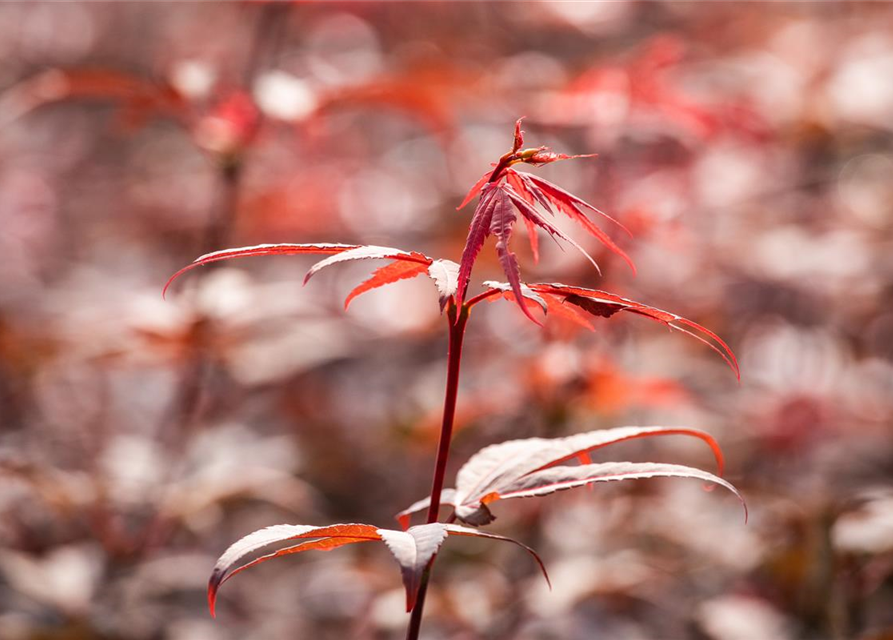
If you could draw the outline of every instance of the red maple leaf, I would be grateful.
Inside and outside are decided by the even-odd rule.
[[[484,175],[471,189],[458,209],[463,207],[479,193],[480,197],[472,219],[460,264],[456,303],[461,306],[466,293],[474,263],[489,235],[495,236],[498,256],[515,299],[527,317],[539,324],[522,301],[520,273],[516,256],[508,247],[518,212],[526,225],[534,256],[538,255],[537,227],[544,230],[552,237],[568,243],[583,253],[598,270],[598,266],[587,252],[548,220],[546,214],[554,216],[556,209],[580,224],[610,250],[619,255],[635,270],[632,260],[611,238],[588,217],[586,210],[596,213],[625,229],[615,220],[589,203],[541,177],[512,169],[513,164],[523,163],[539,166],[560,160],[589,157],[593,154],[573,156],[555,152],[545,146],[523,149],[523,133],[520,118],[516,123],[512,150],[502,156],[492,171]]]

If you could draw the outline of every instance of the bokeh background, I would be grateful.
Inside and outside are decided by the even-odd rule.
[[[602,278],[578,255],[544,240],[538,266],[521,240],[515,243],[527,280],[571,282],[606,289],[686,316],[722,334],[742,360],[740,385],[716,355],[695,341],[633,316],[600,321],[593,334],[555,318],[540,331],[506,301],[479,306],[469,328],[450,481],[459,464],[486,444],[519,437],[561,435],[620,425],[686,425],[706,429],[720,440],[730,461],[727,477],[745,492],[752,516],[746,526],[735,498],[692,481],[651,480],[496,505],[493,529],[537,547],[552,572],[551,593],[523,551],[473,540],[451,540],[438,563],[423,629],[426,638],[788,640],[893,638],[893,6],[886,3],[670,3],[621,1],[604,3],[0,3],[0,637],[7,640],[401,639],[406,623],[398,570],[380,544],[279,560],[245,573],[223,588],[217,622],[207,614],[204,589],[212,563],[228,544],[256,528],[279,523],[365,522],[393,527],[392,515],[428,492],[445,377],[445,326],[432,285],[420,277],[365,295],[343,313],[342,298],[367,271],[367,264],[329,270],[302,289],[306,258],[251,259],[190,273],[163,302],[160,289],[171,272],[210,249],[267,242],[357,242],[399,247],[457,260],[471,211],[454,211],[466,190],[510,146],[513,121],[524,114],[528,144],[599,156],[535,170],[621,219],[635,237],[609,230],[637,262],[638,276],[571,225],[559,224],[601,260]],[[669,439],[618,445],[598,457],[712,465],[707,448]],[[478,281],[501,275],[490,247],[475,266]]]

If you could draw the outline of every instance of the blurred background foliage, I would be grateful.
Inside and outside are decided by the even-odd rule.
[[[483,445],[516,437],[559,435],[624,424],[686,425],[706,429],[724,444],[731,479],[748,497],[752,520],[745,527],[736,501],[685,481],[654,480],[496,506],[496,528],[538,548],[552,572],[550,593],[522,553],[476,540],[450,545],[436,571],[424,630],[428,638],[785,640],[893,638],[893,7],[886,3],[736,3],[619,1],[566,3],[0,3],[0,594],[0,639],[9,640],[385,639],[402,637],[406,622],[397,570],[384,550],[370,546],[270,563],[226,585],[216,623],[206,614],[204,588],[214,558],[243,533],[274,523],[366,522],[393,527],[392,515],[428,491],[443,391],[446,338],[433,287],[419,279],[367,294],[343,314],[341,298],[364,273],[364,265],[326,273],[302,290],[303,259],[257,259],[194,272],[163,302],[160,287],[174,270],[210,249],[264,242],[357,242],[413,249],[456,260],[471,212],[453,210],[470,184],[510,146],[512,122],[525,114],[528,142],[600,157],[537,170],[620,219],[636,236],[622,241],[640,268],[638,276],[575,229],[563,227],[602,260],[603,278],[577,255],[544,241],[538,266],[516,241],[525,278],[604,288],[689,317],[723,335],[743,361],[740,386],[710,350],[650,323],[618,316],[589,333],[556,317],[540,331],[505,301],[479,306],[468,334],[452,470]],[[686,442],[618,444],[609,457],[709,465],[709,453]],[[477,263],[476,280],[500,276],[490,251]]]

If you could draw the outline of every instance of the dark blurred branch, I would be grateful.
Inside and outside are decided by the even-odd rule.
[[[207,253],[221,248],[228,243],[237,215],[245,163],[245,150],[241,149],[236,155],[229,156],[220,162],[218,171],[217,190],[213,214],[200,247],[200,254]],[[262,5],[256,20],[256,24],[241,79],[242,88],[246,93],[250,91],[256,77],[268,61],[274,58],[281,45],[287,23],[286,19],[289,6],[276,3]],[[258,111],[255,127],[259,128],[263,123],[263,112]]]
[[[183,443],[201,417],[213,403],[215,367],[209,344],[214,327],[203,319],[198,319],[191,337],[193,348],[176,387],[174,398],[163,415],[159,438],[168,444],[174,456],[173,464],[169,465],[167,481],[162,490],[163,494],[181,469],[182,456],[186,448]],[[198,254],[205,254],[228,245],[237,218],[243,183],[246,149],[241,147],[237,152],[218,159],[216,189],[211,217],[202,239]],[[249,93],[255,78],[268,62],[275,57],[284,36],[288,6],[271,3],[260,6],[241,79],[242,91]],[[171,525],[159,511],[147,531],[143,547],[147,549],[159,543],[165,536]],[[263,113],[258,111],[255,127],[262,126]],[[246,12],[256,8],[247,7]]]

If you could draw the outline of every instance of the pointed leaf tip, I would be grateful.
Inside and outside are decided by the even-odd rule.
[[[272,559],[292,554],[313,550],[329,550],[353,543],[381,540],[374,526],[363,524],[336,524],[325,526],[288,525],[276,525],[259,530],[247,535],[230,546],[218,560],[209,579],[208,600],[210,612],[215,615],[216,599],[220,586],[236,575],[247,569]],[[291,540],[303,540],[297,544],[279,549],[243,563],[245,557],[271,545],[285,542]]]
[[[216,618],[216,601],[217,591],[219,587],[222,573],[214,570],[209,581],[207,594],[209,611],[212,618]]]
[[[260,530],[246,536],[234,544],[221,556],[212,572],[208,585],[208,605],[211,616],[216,618],[216,597],[220,586],[230,578],[245,569],[275,557],[314,549],[329,550],[353,543],[373,541],[383,541],[400,567],[406,593],[407,612],[415,607],[423,574],[450,534],[512,542],[526,550],[538,563],[548,583],[549,578],[542,560],[534,550],[513,539],[456,525],[441,523],[432,523],[413,527],[405,531],[378,529],[368,524],[338,524],[325,526],[279,525]],[[281,549],[246,563],[237,565],[244,557],[268,545],[294,539],[304,539],[302,543]]]
[[[456,535],[482,538],[508,542],[520,547],[526,551],[537,563],[548,585],[550,590],[553,588],[544,563],[538,553],[530,547],[512,538],[504,536],[483,532],[479,530],[453,524],[444,525],[449,533]]]
[[[490,172],[488,171],[475,183],[466,195],[460,205],[456,207],[457,212],[463,208],[480,193],[481,189],[485,186],[490,176]]]
[[[344,252],[357,248],[357,245],[353,245],[333,243],[315,243],[301,244],[284,243],[280,244],[265,244],[221,250],[209,253],[196,258],[192,263],[182,268],[169,278],[162,291],[162,298],[164,299],[169,288],[175,280],[186,272],[197,267],[225,260],[248,257],[271,255],[333,254]]]
[[[201,265],[197,263],[194,263],[182,268],[175,273],[168,279],[163,288],[162,293],[162,300],[166,300],[166,294],[168,290],[175,280],[183,274],[188,271]]]
[[[675,464],[653,463],[611,462],[586,465],[547,467],[518,478],[499,492],[500,499],[524,498],[548,495],[556,492],[600,482],[611,482],[627,480],[668,477],[688,478],[699,479],[722,486],[734,494],[744,506],[746,519],[747,514],[746,505],[740,493],[733,485],[719,477],[696,468]]]
[[[524,131],[521,130],[521,125],[522,121],[526,118],[526,116],[522,116],[518,118],[515,124],[514,138],[513,141],[512,153],[516,153],[523,146],[524,136]]]

